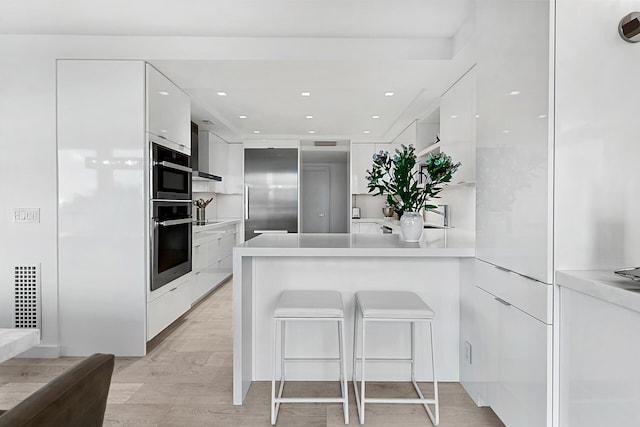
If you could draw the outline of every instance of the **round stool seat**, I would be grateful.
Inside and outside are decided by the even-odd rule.
[[[338,291],[309,290],[290,290],[283,291],[275,307],[273,316],[277,318],[340,318],[344,316],[343,305],[341,295]]]
[[[434,312],[419,296],[412,292],[404,291],[358,291],[356,297],[363,317],[368,318],[399,319],[432,319],[434,316]]]

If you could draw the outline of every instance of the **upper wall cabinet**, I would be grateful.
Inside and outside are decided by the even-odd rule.
[[[451,156],[455,162],[461,162],[461,166],[453,178],[452,183],[469,182],[476,182],[476,160],[475,156],[476,148],[475,135],[476,109],[476,93],[475,70],[471,69],[442,96],[440,106],[440,150]]]
[[[187,94],[185,93],[162,74],[150,65],[146,63],[147,89],[147,131],[163,139],[169,140],[190,149],[191,145],[190,138],[190,100]]]
[[[351,194],[368,194],[366,175],[366,170],[371,169],[373,162],[372,157],[376,150],[376,144],[370,143],[365,143],[361,144],[352,144],[351,149]]]

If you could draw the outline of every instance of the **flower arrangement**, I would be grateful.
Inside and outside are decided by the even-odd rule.
[[[430,199],[435,198],[442,189],[441,184],[450,182],[453,175],[459,167],[460,163],[454,163],[451,157],[442,152],[435,154],[429,154],[423,166],[415,169],[417,159],[413,145],[406,146],[402,144],[400,149],[396,149],[392,158],[387,151],[380,151],[373,155],[373,164],[371,170],[367,170],[367,177],[369,193],[386,196],[386,204],[394,208],[400,218],[404,212],[418,212],[421,208],[432,209],[437,207],[429,203]]]

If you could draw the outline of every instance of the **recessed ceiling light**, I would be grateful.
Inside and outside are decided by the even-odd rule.
[[[311,130],[307,132],[310,134],[314,134],[317,132],[315,130]]]
[[[162,133],[166,133],[168,131],[166,129],[162,129],[161,131]]]
[[[364,134],[368,134],[371,132],[368,130],[364,130],[363,132]]]
[[[245,119],[248,117],[245,115],[240,115],[239,118],[241,119]]]
[[[512,96],[513,96],[521,94],[520,93],[520,91],[512,91],[508,94]]]
[[[227,96],[227,93],[225,92],[217,92],[217,95],[222,96]]]
[[[378,119],[381,117],[378,115],[373,115],[372,118],[374,119]]]
[[[310,92],[303,92],[302,91],[301,96],[305,97],[309,97],[310,96]]]
[[[451,115],[450,118],[454,119],[458,117],[457,115]]]
[[[254,130],[253,132],[254,134],[258,134],[261,132],[258,130]]]
[[[507,134],[510,133],[510,130],[506,129],[502,131],[504,132],[503,133]]]
[[[308,115],[307,114],[306,119],[311,119],[314,117],[312,115]]]
[[[539,115],[538,118],[545,118],[548,116],[546,115],[542,114],[544,115]]]
[[[394,96],[394,92],[385,92],[385,94],[384,95],[388,97],[393,96]]]
[[[158,93],[161,95],[165,96],[169,95],[169,93],[165,91],[159,91]]]
[[[475,118],[479,118],[481,116],[479,115],[475,115]]]

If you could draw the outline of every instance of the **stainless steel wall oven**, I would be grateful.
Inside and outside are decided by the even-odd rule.
[[[152,216],[151,220],[152,232],[151,264],[152,268],[151,277],[151,291],[155,290],[185,274],[192,270],[192,207],[191,200],[185,201],[152,201]]]
[[[174,200],[191,200],[192,190],[192,170],[190,160],[190,156],[155,143],[151,143],[152,176],[151,178],[152,190],[151,199]]]

